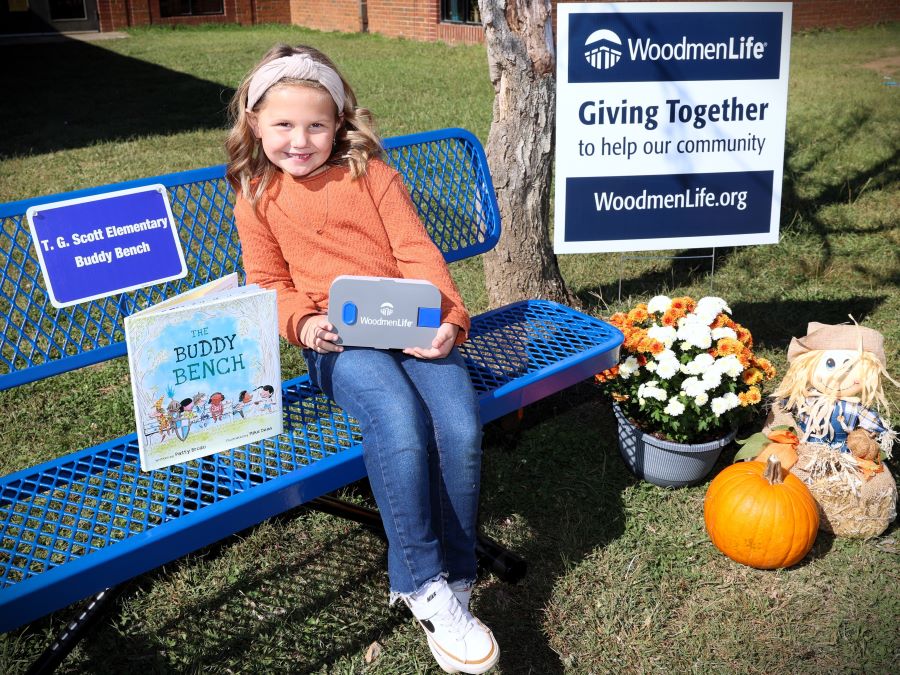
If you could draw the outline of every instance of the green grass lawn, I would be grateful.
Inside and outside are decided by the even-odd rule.
[[[487,576],[475,594],[474,609],[498,635],[502,673],[884,673],[900,671],[900,543],[896,524],[876,540],[854,541],[820,534],[810,555],[793,569],[763,573],[731,562],[714,548],[703,531],[702,504],[707,484],[678,490],[658,488],[631,477],[618,455],[612,410],[589,382],[532,406],[519,433],[510,438],[493,425],[487,429],[481,517],[484,530],[528,559],[529,575],[514,587]],[[313,44],[333,57],[388,136],[446,126],[464,126],[486,140],[493,101],[484,49],[272,27],[134,30],[124,41],[3,46],[5,103],[0,109],[0,200],[11,200],[223,162],[225,102],[247,70],[274,41]],[[900,90],[884,85],[884,75],[899,75],[900,25],[798,35],[793,38],[781,244],[718,250],[713,278],[708,263],[599,254],[561,258],[564,276],[590,312],[603,316],[657,293],[720,294],[754,335],[758,351],[783,369],[787,344],[809,321],[842,322],[850,315],[886,334],[889,370],[900,375],[900,187]],[[384,544],[366,530],[328,516],[299,509],[128,583],[118,605],[66,660],[59,673],[248,672],[407,673],[437,672],[420,630],[405,610],[388,607]],[[122,359],[0,393],[0,403],[9,420],[0,429],[0,472],[7,473],[134,430],[127,365]],[[0,637],[0,672],[22,673],[78,609],[74,606]],[[473,312],[486,309],[480,262],[454,265],[454,273]],[[286,378],[300,369],[295,352],[284,356]],[[359,485],[344,496],[368,502],[365,489]],[[368,664],[365,653],[377,641],[381,654]],[[726,449],[715,472],[731,461],[733,447]],[[887,385],[895,411],[900,392]]]

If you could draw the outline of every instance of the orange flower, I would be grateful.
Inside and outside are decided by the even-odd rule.
[[[758,404],[761,400],[761,393],[759,389],[755,386],[751,386],[746,393],[746,397],[750,405]]]
[[[768,359],[763,358],[759,358],[754,360],[755,367],[760,368],[765,374],[767,380],[771,380],[776,376],[777,372],[775,368]]]
[[[673,298],[671,308],[686,313],[693,311],[696,307],[696,301],[688,296],[683,296],[681,297]]]
[[[756,384],[762,380],[764,375],[763,371],[758,368],[752,367],[745,370],[741,375],[743,382],[748,385],[752,385]]]
[[[663,314],[661,321],[662,325],[676,327],[678,319],[685,315],[677,310],[670,308]]]
[[[739,355],[744,351],[744,346],[736,339],[724,337],[718,340],[716,346],[719,355],[723,356],[727,356],[731,354]]]
[[[634,323],[640,323],[647,320],[649,318],[649,314],[646,308],[646,304],[642,303],[635,307],[635,308],[628,312],[628,320]]]
[[[743,345],[749,349],[753,347],[753,341],[752,336],[749,330],[739,324],[735,324],[734,329],[737,335],[737,338]]]
[[[752,357],[752,353],[748,348],[743,348],[738,356],[738,358],[741,364],[745,369],[751,367]]]
[[[660,354],[665,348],[661,342],[653,338],[647,337],[641,340],[638,346],[637,351],[648,353],[655,355]]]
[[[628,331],[623,345],[627,351],[640,351],[639,345],[646,337],[646,330],[635,328]]]
[[[618,402],[628,401],[630,397],[627,395],[621,394],[614,392],[611,395],[614,400]]]
[[[663,343],[657,340],[653,339],[649,349],[650,353],[654,355],[658,355],[664,351],[665,347]]]
[[[627,322],[627,314],[623,312],[617,312],[612,315],[609,319],[609,323],[617,328],[622,329],[626,326]]]
[[[603,383],[612,380],[616,378],[618,374],[619,367],[620,366],[616,365],[595,375],[595,380],[599,383]]]

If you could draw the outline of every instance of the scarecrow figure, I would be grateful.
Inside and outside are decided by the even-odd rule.
[[[829,325],[812,322],[808,326],[806,337],[792,339],[788,351],[789,370],[773,395],[775,402],[766,425],[767,430],[784,424],[798,429],[797,463],[791,470],[808,485],[820,508],[820,527],[839,535],[865,537],[880,535],[896,516],[897,487],[883,460],[890,457],[896,435],[884,415],[889,407],[881,384],[884,378],[897,385],[887,373],[883,336],[875,330],[857,325]]]

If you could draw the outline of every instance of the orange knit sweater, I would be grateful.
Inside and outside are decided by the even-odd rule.
[[[281,172],[272,182],[261,200],[261,218],[245,198],[238,196],[234,209],[247,281],[277,291],[280,333],[291,343],[299,345],[298,325],[307,315],[327,313],[329,287],[335,277],[341,274],[429,280],[440,290],[442,298],[442,321],[460,326],[457,344],[465,340],[470,324],[469,316],[442,256],[426,232],[399,174],[380,160],[371,160],[365,177],[353,181],[347,167],[333,166],[314,176],[297,179]]]

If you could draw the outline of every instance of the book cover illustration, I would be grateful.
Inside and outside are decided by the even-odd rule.
[[[236,274],[215,281],[125,318],[126,339],[142,469],[148,471],[183,462],[282,433],[281,377],[275,292],[252,286],[238,287]]]

